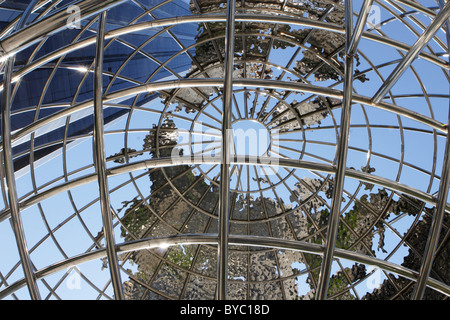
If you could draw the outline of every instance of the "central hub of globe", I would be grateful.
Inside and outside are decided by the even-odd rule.
[[[271,141],[270,133],[264,125],[255,120],[240,120],[232,123],[233,141],[233,146],[232,153],[241,156],[267,156],[267,153],[270,147]]]

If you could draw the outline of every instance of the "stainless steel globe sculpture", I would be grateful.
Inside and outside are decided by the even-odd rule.
[[[5,299],[131,299],[162,300],[193,299],[283,299],[287,300],[326,299],[446,299],[450,296],[449,221],[449,30],[450,4],[444,1],[314,0],[176,0],[0,1],[0,39],[2,86],[0,234],[0,298]]]

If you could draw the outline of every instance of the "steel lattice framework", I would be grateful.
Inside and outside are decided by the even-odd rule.
[[[449,2],[397,0],[296,1],[292,0],[164,1],[123,0],[33,1],[13,15],[0,33],[2,84],[2,207],[0,213],[1,234],[0,298],[64,299],[67,292],[95,298],[170,299],[293,298],[306,286],[314,299],[360,298],[381,292],[359,289],[375,272],[354,276],[348,266],[362,265],[380,270],[380,286],[394,292],[384,298],[423,299],[427,289],[445,299],[450,295],[448,266],[450,156],[449,122]],[[232,131],[240,124],[255,125],[269,137],[267,151],[239,154]],[[64,75],[57,81],[75,84],[68,100],[47,97],[59,73]],[[74,120],[83,112],[93,116],[92,130],[70,136]],[[61,120],[61,138],[38,145],[38,137]],[[39,90],[38,98],[20,110],[14,106],[26,90]],[[120,117],[111,125],[105,125],[105,108],[120,109]],[[33,158],[41,149],[56,146],[45,163]],[[29,123],[18,127],[11,122],[29,111],[34,115]],[[15,168],[15,161],[26,155],[28,160],[20,175]],[[80,280],[80,290],[70,290],[64,283],[75,278]],[[176,50],[153,44],[163,36]],[[28,149],[16,153],[14,148],[26,141]],[[0,1],[0,9],[10,10],[10,1]],[[416,265],[402,262],[409,252]],[[182,58],[189,63],[184,69],[177,69]],[[95,268],[101,260],[109,272]],[[172,11],[181,5],[183,14]],[[444,264],[435,262],[441,253]],[[426,244],[418,238],[426,234]]]

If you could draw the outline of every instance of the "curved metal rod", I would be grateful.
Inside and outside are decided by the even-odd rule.
[[[409,0],[394,0],[397,2],[405,5],[419,12],[421,12],[433,18],[436,16],[436,12],[435,12],[429,8],[425,7],[421,4],[417,2]]]
[[[328,221],[326,244],[321,265],[316,296],[317,300],[325,300],[327,296],[333,258],[336,245],[338,229],[341,211],[341,207],[344,184],[348,150],[351,112],[353,84],[354,62],[354,56],[359,38],[360,34],[355,34],[359,31],[354,31],[352,15],[353,11],[352,0],[345,0],[345,7],[346,50],[345,61],[344,82],[343,99],[343,105],[341,109],[341,119],[339,137],[336,153],[336,165],[335,180],[333,189],[331,209]],[[360,14],[360,18],[357,24],[365,25],[365,21],[361,22],[367,15]],[[352,46],[352,40],[355,35],[355,39]]]
[[[235,0],[227,0],[227,16],[225,42],[225,51],[224,70],[225,68],[223,91],[222,128],[221,150],[220,179],[219,208],[218,250],[217,281],[217,288],[216,295],[218,300],[226,300],[228,288],[228,244],[230,212],[230,171],[231,149],[233,138],[231,129],[232,117],[234,57],[235,19]]]
[[[430,229],[425,248],[417,282],[414,288],[412,295],[412,300],[422,300],[426,286],[426,279],[429,277],[434,259],[436,250],[438,246],[440,236],[445,215],[445,207],[449,191],[450,177],[450,137],[447,133],[442,172],[438,194],[438,199],[432,219]],[[446,29],[447,43],[450,44],[450,22],[447,17],[446,24]],[[450,128],[450,107],[449,105],[448,124]],[[443,6],[443,1],[439,0],[441,7]]]
[[[172,26],[187,23],[226,22],[226,16],[221,13],[216,15],[185,16],[183,17],[169,18],[144,22],[116,29],[106,33],[105,39],[111,39],[134,32],[142,31],[147,29]],[[320,29],[343,34],[346,31],[341,26],[334,24],[302,18],[291,18],[278,16],[275,21],[274,16],[262,15],[252,15],[236,14],[236,22],[255,22],[276,23],[289,24]],[[70,45],[68,45],[45,56],[22,68],[13,75],[13,80],[17,77],[21,77],[39,67],[61,56],[90,45],[95,44],[95,37],[91,37]],[[361,37],[384,44],[403,51],[409,51],[412,46],[369,32],[362,32]],[[448,63],[435,55],[425,52],[420,52],[419,56],[445,69],[449,68]]]
[[[17,25],[24,15],[25,14],[22,14],[18,16],[7,25],[4,29],[0,31],[0,39],[2,38],[10,32],[14,31]],[[31,13],[35,13],[38,10],[44,6],[49,2],[53,2],[51,1],[40,1],[42,2],[35,4],[31,10]],[[38,19],[42,16],[45,16],[51,8],[57,5],[61,0],[59,0],[54,3],[42,12],[40,14],[36,19]],[[4,2],[4,0],[0,2],[0,4]]]
[[[66,28],[68,21],[75,22],[83,20],[96,15],[103,11],[107,10],[127,1],[129,0],[85,0],[77,4],[80,10],[80,16],[72,16],[64,8],[46,18],[31,24],[25,28],[19,30],[0,42],[3,57],[7,57],[15,54],[31,46],[43,38],[61,31]]]
[[[2,132],[3,158],[6,182],[10,214],[12,226],[16,240],[21,262],[31,297],[34,300],[40,300],[40,295],[33,270],[32,264],[28,250],[25,237],[18,200],[17,191],[14,173],[14,168],[12,156],[11,125],[10,108],[11,110],[11,101],[10,96],[11,90],[10,83],[11,85],[10,77],[13,65],[13,58],[11,58],[6,61],[5,72],[5,82],[6,84],[2,99]]]
[[[182,165],[218,164],[222,161],[219,157],[201,156],[194,156],[184,156],[169,158],[155,158],[138,162],[127,164],[112,168],[107,171],[108,177],[124,174],[140,170]],[[235,157],[231,162],[232,164],[247,165],[257,165],[286,167],[335,174],[335,167],[331,165],[296,159],[272,158],[262,157],[246,156],[244,157]],[[434,196],[401,183],[371,174],[351,169],[346,169],[346,176],[350,178],[388,188],[410,196],[435,206],[437,201]],[[20,205],[22,210],[60,193],[89,183],[95,182],[97,178],[96,174],[90,174],[75,179],[57,186],[35,195],[23,201]],[[6,209],[0,214],[0,222],[10,217],[10,210]],[[446,212],[450,212],[450,205],[448,202],[445,207]]]
[[[104,39],[106,24],[106,11],[103,11],[100,15],[97,35],[97,39],[94,74],[94,137],[93,141],[94,147],[94,159],[100,195],[100,202],[103,226],[104,233],[106,244],[106,249],[108,261],[115,298],[118,300],[123,300],[124,296],[122,288],[122,284],[117,256],[115,249],[114,229],[113,229],[106,169],[105,143],[104,138],[104,128],[103,105],[102,101],[103,93],[103,67],[104,45]]]
[[[446,203],[444,198],[444,205],[443,203],[444,209],[445,211],[445,207]],[[345,99],[345,93],[343,93],[344,97]]]
[[[393,8],[387,6],[386,4],[380,3],[380,6],[389,12],[392,16],[391,18],[384,21],[386,23],[389,21],[395,21],[397,20],[404,24],[414,35],[418,38],[427,27],[425,24],[415,17],[418,11],[407,11],[401,6],[394,2],[389,3]],[[445,51],[448,49],[447,46],[442,39],[437,36],[436,35],[433,39],[439,47]],[[404,18],[408,17],[420,30],[416,30],[414,26],[408,23],[408,21]],[[427,48],[431,53],[436,55],[433,49],[427,44]],[[433,18],[437,15],[435,14]],[[383,26],[383,23],[380,25]]]
[[[349,150],[357,151],[367,155],[369,151],[371,155],[383,158],[395,162],[402,163],[402,165],[407,166],[412,169],[416,170],[429,176],[433,176],[435,178],[440,179],[440,175],[436,175],[435,173],[428,171],[411,163],[399,160],[381,153],[371,151],[363,148],[353,147],[349,146]],[[408,127],[403,127],[402,129],[429,134],[433,134],[433,132],[427,130]],[[325,145],[329,146],[336,147],[336,143],[329,143],[321,141],[307,140],[308,143]],[[382,125],[373,125],[372,128],[396,129],[400,129],[398,126]],[[49,185],[53,184],[60,180],[63,180],[64,177],[60,177],[40,186],[40,189],[45,189]],[[73,140],[82,140],[89,137],[87,134],[73,137]],[[53,143],[44,144],[43,147],[51,146],[55,143],[60,143],[64,142],[64,138]],[[69,173],[69,176],[78,172],[81,172],[88,167],[84,167]],[[130,155],[136,155],[142,152],[148,151],[146,148],[129,154]],[[136,130],[132,130],[129,132],[148,132],[148,129],[137,129]],[[30,192],[22,196],[22,198],[18,200],[20,201],[27,198],[34,192]],[[364,125],[352,125],[351,128],[359,128],[364,127]],[[324,126],[319,129],[327,130],[333,127]],[[120,131],[109,131],[104,134],[113,134]],[[119,156],[109,158],[110,161],[116,160]],[[183,146],[188,145],[188,143],[183,143],[178,145]],[[445,135],[441,134],[441,135],[445,140]],[[305,140],[297,140],[301,142]],[[327,162],[332,163],[328,159]],[[39,192],[38,188],[36,191]],[[280,139],[281,141],[285,139]],[[218,133],[217,137],[219,137]]]
[[[351,32],[351,38],[348,40],[349,42],[347,46],[346,51],[348,53],[355,53],[357,49],[358,44],[367,21],[368,15],[369,15],[373,0],[364,0],[364,3],[362,4],[361,11],[358,16],[358,18],[356,24],[354,28],[354,31]],[[347,29],[346,34],[349,33]]]
[[[218,234],[183,234],[163,237],[141,239],[115,245],[118,253],[123,253],[135,251],[169,247],[179,245],[218,245]],[[272,248],[284,250],[292,250],[319,255],[323,254],[324,246],[317,244],[295,240],[282,239],[267,237],[243,235],[229,235],[229,245],[250,246]],[[417,272],[402,266],[377,258],[368,256],[358,253],[336,248],[335,253],[337,258],[345,259],[364,264],[373,266],[409,279],[415,281],[418,276]],[[105,247],[97,250],[88,252],[66,259],[37,271],[36,276],[40,279],[62,270],[87,262],[105,257],[106,253]],[[432,278],[427,278],[427,285],[431,288],[438,291],[443,294],[450,296],[450,286],[443,283]],[[0,299],[2,299],[18,290],[26,284],[24,279],[20,279],[6,288],[0,291]]]
[[[173,80],[150,83],[119,91],[106,95],[103,101],[104,103],[111,102],[115,100],[145,92],[152,92],[164,90],[194,87],[206,87],[215,86],[219,87],[223,86],[223,79],[202,79],[188,78],[190,79]],[[311,93],[336,98],[342,98],[344,93],[340,90],[300,83],[291,83],[274,80],[252,79],[234,79],[235,86],[250,87],[263,87],[273,89],[277,89]],[[409,118],[415,120],[441,132],[447,133],[446,127],[443,123],[406,108],[385,102],[381,102],[377,104],[373,103],[369,97],[353,94],[353,102],[360,103],[398,114]],[[54,113],[47,117],[40,119],[18,131],[12,135],[12,142],[23,137],[41,127],[57,119],[67,116],[73,113],[93,106],[93,101],[91,100],[70,107]]]
[[[41,298],[38,286],[37,286],[35,273],[27,246],[19,205],[14,170],[14,165],[12,155],[11,122],[11,115],[12,101],[11,96],[12,72],[15,60],[14,56],[6,58],[4,74],[4,89],[2,95],[2,104],[1,117],[2,129],[3,163],[5,172],[8,200],[11,216],[11,222],[18,249],[21,263],[29,292],[32,300],[40,300]],[[18,23],[19,28],[23,26],[37,1],[33,0],[28,6]]]
[[[375,104],[382,100],[387,93],[395,84],[398,80],[403,74],[435,34],[447,20],[450,14],[450,3],[447,3],[438,13],[433,21],[423,33],[416,41],[407,53],[403,59],[392,72],[383,84],[378,90],[372,99]]]

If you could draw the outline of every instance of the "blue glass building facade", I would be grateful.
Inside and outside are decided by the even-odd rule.
[[[182,26],[168,29],[154,28],[128,34],[106,42],[104,57],[104,94],[128,88],[148,81],[152,82],[173,77],[186,71],[193,63],[186,53],[171,58],[183,48],[193,43],[197,31],[194,25]],[[12,87],[11,123],[13,132],[21,129],[41,119],[70,106],[93,99],[95,44],[74,50],[68,54],[42,65],[21,77]],[[71,115],[70,119],[64,118],[53,122],[32,135],[14,142],[13,147],[14,164],[16,171],[28,167],[30,160],[36,161],[60,149],[65,141],[69,143],[76,137],[88,134],[93,131],[93,119],[92,110],[87,110]],[[15,58],[14,74],[30,64],[56,51],[90,37],[94,37],[97,29],[97,15],[76,25],[70,25],[64,30],[18,53]],[[128,25],[132,22],[142,22],[174,16],[191,14],[185,1],[180,0],[169,2],[147,13],[159,1],[137,1],[124,3],[109,10],[107,17],[107,32]],[[0,29],[5,30],[17,20],[29,5],[29,1],[3,1],[0,5]],[[104,121],[106,125],[126,114],[130,108],[104,106]],[[138,107],[154,99],[159,94],[150,94],[119,101],[123,105],[133,105]],[[67,10],[73,1],[62,1],[52,10]],[[37,17],[45,13],[46,5],[30,15],[28,21],[32,22]],[[6,32],[2,37],[8,37]]]

